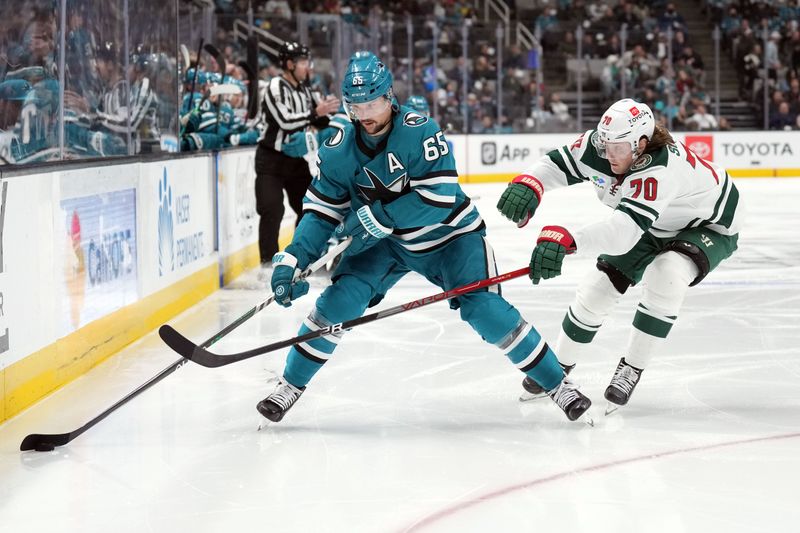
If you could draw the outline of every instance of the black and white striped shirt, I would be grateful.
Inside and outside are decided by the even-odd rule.
[[[269,82],[261,104],[264,129],[259,139],[259,144],[263,146],[280,152],[285,139],[289,134],[304,130],[309,124],[319,128],[327,127],[328,116],[318,117],[315,111],[317,102],[310,89],[306,84],[301,84],[295,88],[284,77],[274,77]]]

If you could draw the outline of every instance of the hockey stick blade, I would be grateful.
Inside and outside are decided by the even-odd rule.
[[[159,336],[170,348],[183,357],[193,361],[204,360],[204,347],[195,344],[168,324],[164,324],[159,329]],[[342,253],[352,242],[352,238],[348,238],[340,242],[300,274],[295,276],[295,281],[304,279],[327,264],[331,260]],[[270,295],[268,299],[250,310],[241,319],[248,318],[273,301],[275,295]],[[234,327],[238,326],[238,323],[234,323],[222,330],[222,334],[226,334]],[[218,335],[215,341],[223,335]],[[211,364],[202,366],[215,366]]]
[[[23,440],[20,446],[20,451],[28,451],[32,450],[41,451],[51,451],[56,447],[61,446],[69,442],[72,438],[71,433],[53,434],[31,434],[26,436]]]
[[[164,331],[171,336],[171,341],[180,347],[182,356],[202,366],[213,368],[224,366],[260,355],[305,342],[321,337],[339,332],[437,302],[447,300],[483,288],[499,284],[521,276],[526,275],[530,272],[530,267],[525,267],[517,270],[468,284],[464,286],[416,300],[344,322],[331,325],[321,329],[308,332],[302,335],[245,351],[226,355],[213,353],[200,346],[195,345],[176,332],[177,336],[173,336],[169,330]]]
[[[31,434],[25,437],[20,446],[20,451],[52,451],[55,447],[65,445],[104,419],[119,408],[187,363],[187,359],[182,357],[132,392],[79,428],[68,433],[54,434]],[[271,294],[267,299],[249,310],[239,318],[205,341],[201,346],[210,347],[275,300]],[[188,345],[195,346],[191,342],[169,326],[162,326],[159,331],[160,335],[170,347],[178,351],[173,345],[185,349]],[[311,268],[318,269],[325,265],[332,257],[341,253],[350,243],[352,239],[346,239],[333,248],[307,271],[310,275]],[[170,338],[169,343],[165,337]]]

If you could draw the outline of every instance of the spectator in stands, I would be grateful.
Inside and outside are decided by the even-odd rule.
[[[686,46],[681,56],[684,60],[687,66],[691,68],[696,71],[704,71],[704,64],[701,56],[695,52],[691,46]]]
[[[707,112],[705,105],[701,104],[696,106],[694,114],[687,119],[687,125],[691,123],[695,125],[697,130],[708,131],[716,130],[718,127],[718,123],[714,115]]]
[[[768,77],[771,79],[777,79],[777,74],[781,67],[781,63],[779,55],[779,42],[781,38],[781,34],[777,31],[773,31],[770,35],[770,37],[766,44],[765,57],[766,68],[768,69]]]
[[[788,102],[780,102],[777,112],[773,113],[770,118],[769,125],[769,130],[790,130],[796,126],[797,119],[797,115],[791,112]]]
[[[665,32],[670,28],[672,28],[673,32],[686,32],[686,26],[684,18],[677,12],[673,3],[668,3],[665,10],[658,19],[658,29]]]
[[[753,96],[753,83],[758,76],[758,72],[761,66],[762,47],[758,44],[754,44],[750,52],[745,55],[742,62],[743,63],[742,67],[743,81],[742,87],[743,91],[743,96]]]
[[[563,124],[568,123],[571,119],[571,118],[567,104],[562,101],[559,93],[555,92],[550,95],[550,109],[554,118]]]

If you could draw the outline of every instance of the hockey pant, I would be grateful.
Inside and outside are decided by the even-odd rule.
[[[363,253],[344,257],[334,273],[333,282],[316,301],[315,307],[299,330],[300,334],[361,316],[368,307],[380,301],[385,293],[405,274],[413,270],[444,290],[450,290],[497,274],[493,252],[480,233],[468,233],[434,251],[422,254],[411,253],[389,239],[385,239]],[[458,308],[461,316],[484,340],[500,349],[515,366],[547,390],[555,388],[563,378],[563,372],[555,355],[534,327],[526,322],[517,310],[501,296],[499,285],[459,296],[455,302],[451,301],[451,308]],[[341,333],[299,344],[290,350],[284,372],[285,379],[296,387],[304,387],[331,356],[341,339]],[[385,326],[399,328],[404,326],[397,320]]]

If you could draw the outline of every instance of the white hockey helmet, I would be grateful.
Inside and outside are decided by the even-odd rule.
[[[655,117],[647,104],[637,102],[632,99],[623,99],[616,102],[604,112],[592,137],[592,142],[597,150],[599,156],[607,159],[606,144],[611,143],[629,142],[634,157],[638,155],[638,148],[639,140],[643,137],[651,140],[655,127]]]

